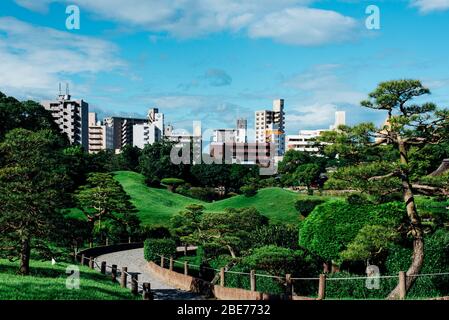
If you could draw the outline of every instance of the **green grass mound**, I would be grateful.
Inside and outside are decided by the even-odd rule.
[[[204,202],[177,194],[164,189],[151,188],[147,186],[144,181],[144,176],[138,173],[127,171],[119,171],[115,173],[115,179],[120,182],[124,189],[131,197],[131,201],[139,212],[139,216],[143,224],[148,225],[160,224],[167,225],[171,216],[172,216],[185,208],[188,204],[205,204]]]
[[[92,270],[86,267],[78,266],[80,269],[80,284],[79,289],[67,289],[66,282],[70,273],[66,273],[67,263],[58,263],[52,266],[50,262],[43,262],[31,261],[31,274],[28,276],[17,275],[18,263],[0,259],[0,300],[131,300],[141,298],[132,295],[129,289],[121,288],[118,283],[113,283],[110,278],[99,273],[98,270]]]
[[[275,188],[267,188],[259,190],[255,196],[251,197],[247,197],[243,195],[240,195],[212,203],[206,205],[207,210],[213,212],[220,212],[227,208],[235,208],[254,207],[262,214],[268,217],[272,222],[299,223],[299,215],[295,207],[295,201],[301,197],[295,192],[274,187]]]

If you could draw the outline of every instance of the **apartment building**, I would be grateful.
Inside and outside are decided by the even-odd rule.
[[[115,117],[109,117],[105,118],[103,123],[108,126],[113,128],[113,134],[112,132],[113,139],[113,148],[117,154],[122,148],[126,145],[133,145],[133,126],[136,124],[146,124],[148,120],[144,118],[137,118]]]
[[[283,99],[278,99],[273,101],[273,106],[272,110],[264,110],[255,112],[255,141],[259,143],[273,143],[275,147],[276,156],[282,156],[285,152],[285,124],[284,101]]]
[[[148,110],[147,119],[147,123],[133,124],[133,145],[143,149],[145,145],[150,144],[162,140],[164,133],[165,129],[164,124],[164,114],[159,112],[158,108],[152,108]]]
[[[330,129],[303,130],[300,130],[298,135],[286,135],[286,144],[287,150],[294,150],[302,152],[308,152],[316,154],[320,151],[316,143],[316,138],[320,136],[324,132],[332,130],[336,130],[340,126],[346,124],[346,116],[344,111],[336,111],[335,114],[335,119],[334,124],[329,127]]]
[[[168,125],[164,130],[164,138],[170,141],[175,143],[174,146],[178,148],[183,148],[188,146],[192,152],[191,157],[192,155],[191,162],[193,164],[201,163],[202,149],[203,146],[202,141],[202,127],[200,121],[193,121],[193,132],[191,133],[185,130],[174,130],[173,125]]]
[[[62,133],[66,134],[71,144],[77,144],[88,150],[88,136],[89,132],[88,125],[88,117],[89,107],[88,103],[82,100],[73,100],[70,95],[67,86],[65,95],[61,93],[61,88],[58,96],[55,101],[45,101],[41,102],[45,109],[50,111],[56,124],[58,125]]]
[[[100,121],[97,120],[97,114],[94,112],[89,112],[89,118],[88,122],[89,126],[89,148],[88,146],[89,153],[96,153],[102,150],[113,149],[113,128],[109,126],[104,124]]]

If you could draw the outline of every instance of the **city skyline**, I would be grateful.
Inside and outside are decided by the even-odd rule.
[[[3,62],[0,68],[0,87],[4,93],[24,99],[51,100],[56,96],[58,82],[69,82],[74,99],[85,99],[100,118],[113,115],[144,117],[148,108],[160,108],[175,127],[190,128],[192,119],[201,120],[204,127],[213,128],[233,127],[236,118],[246,117],[249,127],[254,127],[253,113],[258,110],[269,109],[272,100],[283,98],[286,102],[286,134],[295,134],[302,129],[314,129],[332,124],[335,110],[347,111],[349,125],[364,121],[373,121],[380,126],[385,119],[385,113],[361,109],[358,104],[379,82],[399,78],[419,78],[434,94],[425,99],[446,107],[449,101],[449,81],[444,71],[449,69],[445,56],[449,44],[438,36],[439,31],[449,28],[449,5],[447,1],[416,0],[359,2],[337,1],[266,1],[265,6],[257,6],[251,1],[244,3],[232,2],[227,6],[219,1],[185,1],[178,5],[148,1],[133,1],[134,6],[118,1],[82,1],[46,0],[42,1],[8,0],[0,3],[0,56]],[[70,3],[80,7],[81,25],[79,30],[66,30],[66,8]],[[369,30],[365,28],[366,8],[373,3],[380,8],[380,30]],[[283,28],[276,28],[276,22],[282,21]]]

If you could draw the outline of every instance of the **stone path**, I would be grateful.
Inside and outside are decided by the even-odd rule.
[[[137,272],[139,284],[145,282],[149,282],[151,285],[151,289],[155,300],[200,300],[205,298],[197,294],[176,289],[162,282],[151,273],[144,258],[143,248],[140,249],[126,250],[103,255],[97,257],[96,260],[99,265],[102,261],[106,261],[108,266],[116,264],[120,272],[122,266],[127,267],[129,273]],[[110,268],[107,268],[107,272],[110,273]],[[130,280],[128,276],[128,283]]]

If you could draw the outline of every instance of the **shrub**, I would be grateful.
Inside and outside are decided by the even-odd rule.
[[[257,193],[257,188],[254,186],[251,185],[241,186],[240,191],[247,197],[252,197],[256,195]]]
[[[369,201],[366,196],[365,196],[361,194],[352,194],[347,197],[347,202],[352,205],[361,205],[368,204],[369,202]]]
[[[284,224],[272,224],[270,225],[262,226],[257,228],[251,233],[250,237],[254,247],[260,247],[268,245],[275,245],[281,247],[292,249],[298,249],[298,234],[297,227]]]
[[[155,225],[151,226],[145,226],[141,228],[141,235],[143,239],[149,239],[147,238],[156,239],[170,238],[171,236],[170,230],[167,227],[159,225]]]
[[[185,196],[204,201],[209,202],[211,202],[218,199],[219,197],[218,195],[213,188],[191,187],[192,188],[182,187],[177,187],[176,192]]]
[[[174,192],[177,187],[184,184],[186,182],[182,179],[176,178],[165,178],[160,181],[161,185],[165,186],[172,192]]]
[[[315,207],[325,202],[324,200],[318,199],[300,199],[295,202],[295,207],[298,212],[303,216],[306,217],[313,211]]]
[[[328,261],[340,259],[339,253],[346,249],[348,244],[355,238],[359,231],[366,225],[377,225],[389,227],[398,226],[405,217],[405,206],[401,203],[390,203],[378,205],[366,205],[354,206],[342,201],[329,201],[315,208],[313,212],[301,223],[299,235],[299,244]]]
[[[156,262],[160,260],[159,254],[166,257],[174,256],[176,253],[176,243],[173,239],[169,239],[165,238],[166,239],[147,239],[144,243],[144,256],[147,261],[154,261]]]

